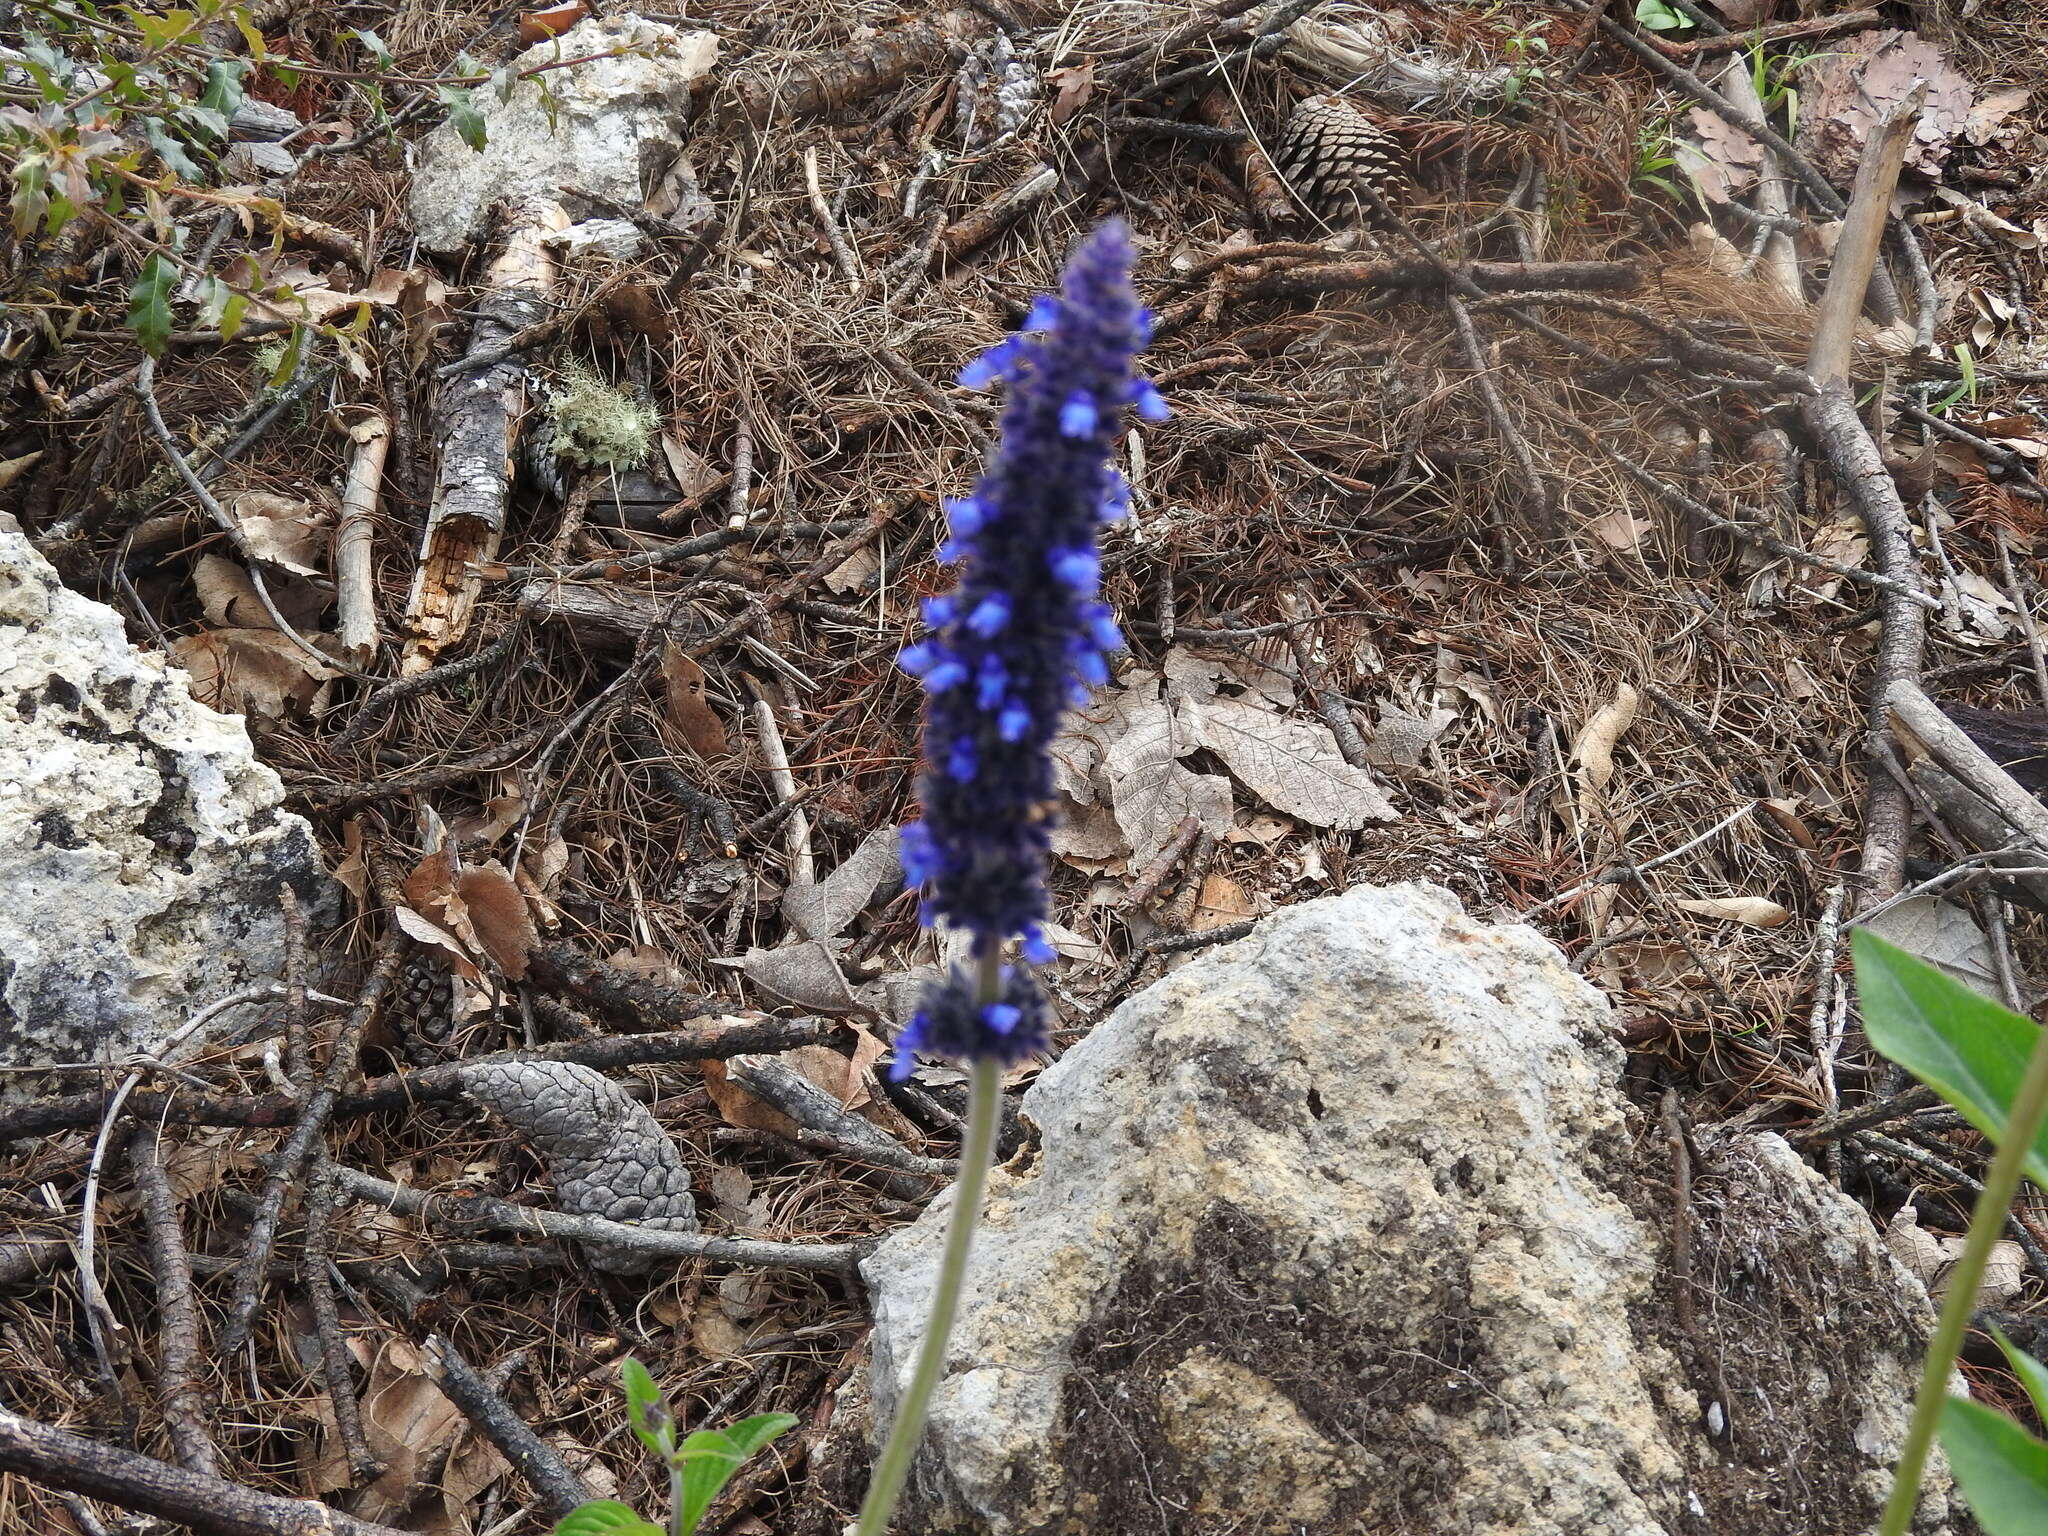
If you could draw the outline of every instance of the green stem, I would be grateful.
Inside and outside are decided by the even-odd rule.
[[[1914,1411],[1880,1529],[1880,1536],[1905,1536],[1915,1510],[1925,1465],[1948,1394],[1948,1382],[1961,1348],[1988,1260],[2022,1177],[2024,1162],[2048,1113],[2048,1029],[2042,1030],[2034,1045],[1973,1213],[1963,1250],[1952,1275],[1922,1375]]]
[[[999,1122],[1002,1068],[996,1061],[980,1060],[972,1063],[969,1115],[950,1221],[927,1326],[913,1377],[900,1402],[884,1450],[875,1465],[857,1524],[857,1536],[884,1536],[920,1442],[932,1396],[943,1373],[949,1338],[958,1308],[974,1234],[978,1224]],[[997,995],[999,960],[985,956],[979,979],[979,999],[984,1005]]]

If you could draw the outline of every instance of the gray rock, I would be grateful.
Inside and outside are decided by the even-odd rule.
[[[1870,1529],[1902,1434],[1929,1316],[1924,1293],[1887,1255],[1869,1219],[1770,1136],[1704,1137],[1693,1195],[1693,1329],[1683,1328],[1668,1263],[1670,1177],[1660,1136],[1633,1132],[1605,1004],[1533,930],[1477,924],[1437,887],[1364,888],[1279,911],[1242,942],[1196,958],[1121,1008],[1036,1082],[1021,1106],[1035,1137],[995,1178],[960,1320],[900,1533],[1429,1533],[1433,1536],[1771,1536]],[[950,1201],[944,1199],[865,1262],[874,1308],[872,1397],[885,1426],[912,1369]],[[1918,1531],[1947,1531],[1946,1474],[1936,1472]]]
[[[0,516],[0,1066],[36,1066],[153,1051],[195,1011],[282,969],[279,886],[289,884],[317,919],[334,897],[306,822],[279,809],[283,786],[255,757],[243,722],[195,702],[179,669],[131,647],[115,611],[67,590],[10,517]],[[23,1085],[18,1074],[4,1074],[0,1093]]]
[[[671,26],[626,14],[583,21],[557,39],[540,42],[510,62],[515,73],[562,59],[631,49],[618,57],[599,57],[519,82],[503,102],[492,89],[477,91],[472,98],[484,117],[485,147],[473,151],[446,122],[427,137],[410,192],[411,222],[428,250],[450,255],[487,232],[494,206],[509,204],[516,219],[563,200],[568,186],[637,206],[654,176],[683,149],[691,86],[716,59],[717,40],[709,31],[681,32]]]

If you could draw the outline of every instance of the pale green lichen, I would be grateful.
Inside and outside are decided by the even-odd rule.
[[[552,449],[556,457],[586,468],[633,469],[646,460],[661,419],[654,407],[611,385],[585,365],[573,361],[564,368],[560,384],[552,391],[546,410],[554,428]]]

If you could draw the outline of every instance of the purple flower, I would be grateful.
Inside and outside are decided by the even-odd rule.
[[[966,1060],[995,1060],[1009,1067],[1048,1049],[1050,1017],[1046,1001],[1030,972],[1022,967],[1003,967],[996,1000],[980,1004],[973,979],[956,966],[945,980],[928,985],[910,1023],[899,1036],[888,1073],[895,1082],[909,1078],[919,1054]]]
[[[923,822],[906,831],[908,878],[922,890],[924,921],[942,918],[971,934],[974,956],[987,960],[1012,938],[1025,938],[1027,959],[1042,964],[1048,950],[1040,930],[1049,910],[1045,880],[1054,797],[1048,744],[1077,689],[1109,680],[1107,654],[1123,646],[1112,613],[1096,596],[1100,580],[1099,529],[1127,509],[1129,490],[1111,464],[1127,407],[1155,419],[1165,403],[1132,369],[1150,326],[1130,284],[1131,246],[1123,225],[1111,221],[1084,240],[1067,264],[1059,294],[1039,297],[1020,328],[961,372],[964,386],[1010,385],[999,445],[970,496],[946,503],[950,533],[940,557],[961,567],[957,590],[925,610],[931,632],[903,652],[902,666],[925,683]],[[951,981],[933,988],[905,1044],[941,1054],[1014,1056],[1015,1041],[1043,1038],[1043,1004],[1001,999],[1021,1012],[1009,1026],[950,995]]]

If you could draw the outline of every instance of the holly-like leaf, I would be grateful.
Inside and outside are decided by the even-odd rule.
[[[448,121],[465,144],[475,151],[482,152],[487,142],[486,119],[475,103],[475,91],[452,85],[442,85],[437,88],[437,94],[448,110]]]
[[[196,183],[204,180],[204,174],[186,152],[184,146],[164,130],[160,122],[154,118],[144,118],[143,123],[145,137],[167,169],[183,181]]]
[[[167,347],[172,326],[171,295],[176,275],[174,264],[161,253],[150,255],[131,292],[126,322],[148,354],[160,358]]]
[[[756,1451],[799,1422],[793,1415],[764,1413],[738,1422],[726,1430],[703,1430],[688,1436],[674,1460],[683,1475],[679,1510],[681,1536],[692,1536],[703,1514],[735,1472]]]
[[[243,78],[248,66],[246,59],[218,58],[209,62],[205,75],[206,84],[198,106],[217,115],[225,125],[244,101]],[[224,125],[220,136],[225,138],[226,130]]]
[[[597,1500],[583,1504],[560,1519],[554,1529],[553,1536],[663,1536],[658,1527],[644,1519],[628,1506],[614,1500]]]
[[[388,69],[394,64],[394,58],[389,48],[377,33],[368,29],[358,29],[355,35],[372,58],[374,65],[380,69]]]
[[[25,155],[17,162],[12,173],[13,191],[9,202],[12,229],[17,240],[26,240],[41,223],[49,210],[48,165],[46,158],[40,155]]]

